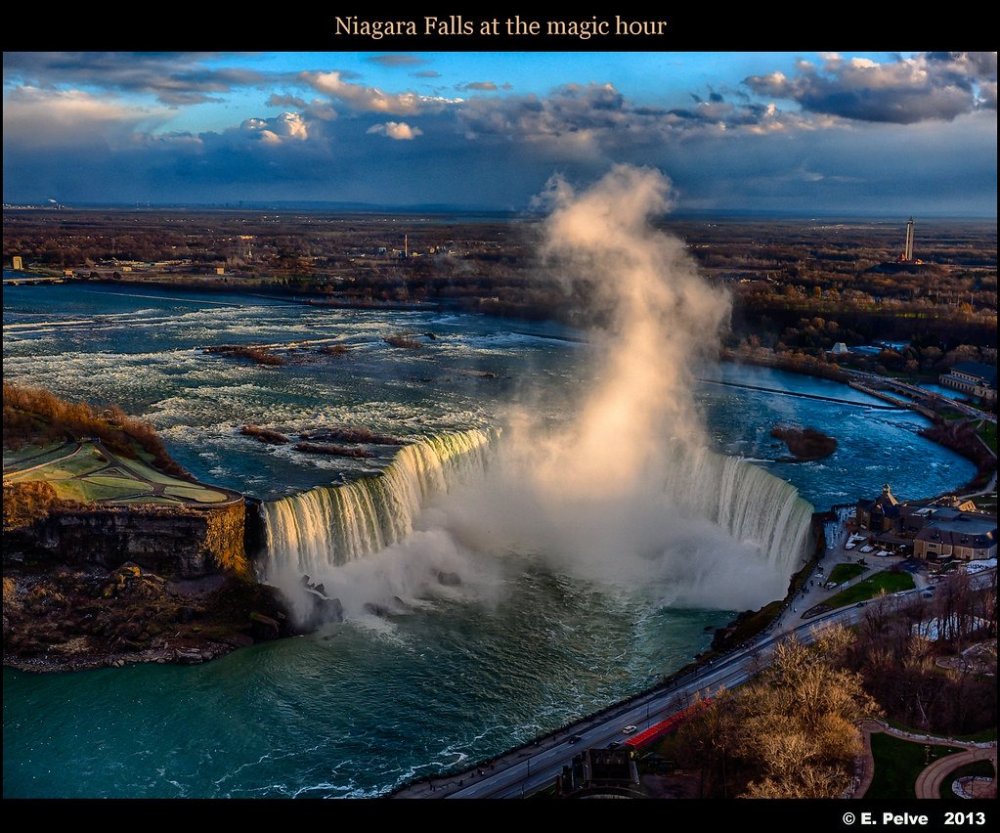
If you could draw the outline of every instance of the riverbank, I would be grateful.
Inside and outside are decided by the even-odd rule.
[[[63,671],[140,662],[200,663],[252,643],[290,634],[283,601],[276,590],[257,583],[246,553],[246,503],[239,493],[199,483],[171,459],[152,427],[113,409],[99,414],[87,404],[66,402],[46,391],[4,384],[3,665],[29,671]]]
[[[978,467],[975,476],[953,493],[969,492],[983,488],[996,476],[997,456],[978,439],[973,424],[976,420],[948,421],[934,411],[911,399],[885,395],[864,385],[860,388],[863,392],[920,415],[931,421],[932,425],[920,430],[920,435],[964,457]],[[720,361],[775,369],[847,384],[855,387],[851,380],[860,375],[806,356],[786,357],[781,354],[755,354],[723,349],[720,354]],[[892,385],[896,380],[865,373],[864,378],[877,384]]]
[[[58,566],[48,569],[6,566],[3,581],[3,665],[29,672],[64,672],[141,663],[165,663],[196,664],[220,657],[238,648],[290,634],[281,599],[273,588],[218,573],[194,579],[168,578],[128,562],[116,568]]]

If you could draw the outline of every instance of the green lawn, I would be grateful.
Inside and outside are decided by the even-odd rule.
[[[963,735],[946,735],[951,739],[959,741],[976,742],[984,742],[997,740],[997,728],[994,726],[989,728],[981,730],[977,732]],[[926,729],[905,724],[899,721],[890,719],[885,721],[892,727],[901,731],[913,733],[922,734],[928,731]]]
[[[44,446],[26,446],[18,450],[3,449],[3,462],[4,468],[17,469],[41,464],[65,455],[73,448],[75,444],[65,443],[56,443]]]
[[[830,574],[828,581],[838,585],[843,583],[861,574],[867,570],[867,567],[859,564],[838,564],[833,569]]]
[[[919,774],[930,762],[960,751],[950,747],[940,746],[927,747],[923,744],[902,740],[883,733],[878,733],[871,736],[871,746],[875,763],[873,780],[864,798],[869,799],[915,799],[915,782]]]
[[[839,593],[823,603],[833,609],[870,599],[876,596],[883,590],[890,594],[915,587],[912,576],[906,572],[898,572],[882,571]]]
[[[988,761],[977,761],[958,768],[955,771],[945,778],[941,785],[939,794],[942,799],[962,800],[952,790],[952,783],[959,778],[969,776],[979,776],[994,777],[995,773],[992,763]]]
[[[49,481],[60,499],[85,503],[106,501],[119,499],[124,497],[143,493],[148,487],[136,481],[132,481],[129,488],[125,489],[121,487],[89,482],[81,479],[70,479]]]
[[[109,461],[90,444],[83,444],[75,455],[67,456],[63,453],[46,454],[43,458],[47,461],[39,466],[39,462],[26,461],[26,472],[5,472],[5,478],[15,481],[36,480],[56,480],[69,479],[95,472],[106,466]]]
[[[213,504],[226,502],[230,498],[226,493],[205,487],[200,484],[176,478],[159,471],[144,462],[114,455],[110,460],[91,443],[82,443],[76,453],[66,456],[75,447],[70,444],[54,447],[21,450],[15,460],[8,459],[8,464],[19,462],[25,470],[5,472],[5,479],[17,482],[44,481],[50,483],[60,498],[86,503],[98,502],[131,503],[151,502],[175,505],[185,503]],[[154,498],[152,485],[162,486],[165,494]]]
[[[163,491],[167,495],[195,501],[201,503],[216,503],[223,502],[228,499],[223,493],[189,484],[186,486],[166,486]]]

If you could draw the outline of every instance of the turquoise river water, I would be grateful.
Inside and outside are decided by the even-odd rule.
[[[638,690],[689,661],[737,611],[703,594],[697,605],[670,591],[680,578],[667,570],[642,583],[577,572],[539,553],[475,549],[460,555],[461,587],[411,594],[388,616],[354,614],[311,635],[247,648],[199,667],[150,665],[56,675],[4,671],[4,795],[45,797],[374,796],[412,778],[485,758]],[[175,457],[196,476],[271,501],[378,472],[393,459],[391,447],[366,460],[319,459],[284,446],[266,446],[238,433],[248,421],[291,433],[325,425],[350,424],[411,439],[496,426],[509,403],[520,403],[558,419],[584,380],[586,345],[564,328],[437,311],[341,311],[251,296],[79,285],[4,288],[4,377],[70,396],[117,403],[156,424]],[[915,434],[925,422],[911,412],[858,407],[876,401],[838,384],[773,370],[725,365],[704,368],[697,396],[715,452],[752,461],[791,502],[795,492],[820,509],[876,492],[887,481],[902,498],[932,495],[959,486],[973,475],[972,464]],[[768,433],[778,421],[815,426],[839,440],[835,455],[815,463],[776,462],[784,451]],[[269,343],[288,363],[275,369],[203,352],[204,346]],[[425,344],[419,351],[389,348],[383,337],[406,331]],[[373,575],[401,570],[402,553],[369,558]],[[786,582],[795,557],[775,565],[778,584]],[[417,535],[434,544],[433,524],[416,521]],[[334,342],[352,348],[346,357],[320,352]],[[683,558],[701,558],[698,541],[685,541]],[[796,398],[793,393],[828,395],[841,403]],[[719,381],[772,389],[786,394],[722,385]]]

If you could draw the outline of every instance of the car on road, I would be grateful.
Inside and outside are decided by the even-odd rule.
[[[619,747],[621,742],[617,741],[611,741],[611,742],[607,744],[607,748],[610,749],[614,749]]]
[[[570,744],[576,744],[582,740],[582,735],[573,735],[566,741]]]
[[[631,724],[623,727],[622,732],[628,735],[635,733],[637,731],[637,727]]]

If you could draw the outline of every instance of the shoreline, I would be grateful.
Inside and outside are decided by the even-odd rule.
[[[240,647],[244,647],[257,641],[247,637],[247,628],[243,627],[233,633],[214,640],[198,638],[193,646],[159,646],[151,644],[120,650],[97,649],[89,656],[51,657],[47,651],[45,657],[8,656],[5,650],[3,664],[23,671],[49,673],[107,667],[116,667],[143,662],[189,664],[207,661],[223,656]],[[742,626],[753,621],[753,628],[764,627],[773,617],[759,623],[756,621],[763,609],[741,612],[724,626],[717,630],[713,646],[732,647],[731,634],[738,633],[741,641],[749,636]],[[737,364],[744,363],[829,379],[828,375],[811,373],[800,367],[786,367],[779,361],[757,362],[742,362],[734,357],[725,355],[719,360]],[[252,511],[254,501],[241,494],[245,514]],[[261,593],[273,593],[274,589],[254,581]],[[768,604],[774,606],[785,602],[795,594],[792,588],[784,600],[775,600]],[[972,486],[968,484],[942,494],[958,494]],[[817,507],[814,516],[827,516],[831,510]],[[292,633],[279,633],[276,626],[269,638],[280,638]],[[935,437],[926,437],[944,448],[949,448],[949,444],[938,442]],[[981,480],[982,471],[981,467],[971,484]],[[274,609],[269,609],[268,621],[274,622]],[[703,654],[712,654],[715,649],[710,647]]]

